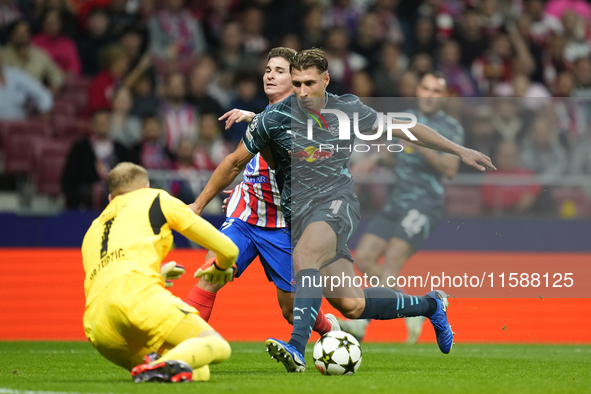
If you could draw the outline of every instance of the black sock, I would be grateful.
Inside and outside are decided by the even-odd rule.
[[[437,306],[436,300],[429,296],[408,296],[388,288],[375,287],[364,289],[365,301],[366,303],[365,308],[359,318],[362,319],[367,319],[371,318],[379,320],[387,320],[396,318],[422,316],[429,317],[435,313]]]
[[[319,270],[315,269],[302,269],[296,275],[297,289],[295,295],[293,311],[293,329],[291,338],[289,344],[293,345],[303,356],[305,352],[305,347],[310,337],[322,300],[323,293],[322,280]]]

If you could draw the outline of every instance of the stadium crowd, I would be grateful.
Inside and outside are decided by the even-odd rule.
[[[590,101],[591,93],[591,2],[582,0],[205,0],[0,0],[0,147],[4,160],[2,188],[16,187],[5,178],[18,173],[32,174],[39,189],[64,194],[69,209],[100,208],[106,204],[105,175],[120,161],[131,161],[151,170],[176,170],[179,176],[160,185],[188,203],[199,193],[200,182],[191,182],[191,170],[212,171],[239,142],[247,126],[241,122],[226,130],[216,118],[234,107],[258,113],[267,106],[260,81],[268,50],[278,45],[298,49],[318,47],[328,52],[331,93],[352,93],[362,97],[393,97],[401,107],[414,96],[419,77],[430,69],[444,72],[452,99],[448,100],[446,111],[464,124],[466,145],[491,156],[502,174],[589,174],[591,167]],[[540,185],[512,186],[502,193],[502,210],[552,209],[556,204],[545,197]],[[498,202],[499,186],[490,185],[479,190],[485,206],[492,210]],[[62,172],[54,177],[47,171]],[[41,187],[46,180],[55,184]]]

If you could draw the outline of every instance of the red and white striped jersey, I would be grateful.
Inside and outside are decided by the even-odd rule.
[[[243,181],[235,187],[230,197],[227,210],[227,217],[237,218],[247,223],[261,227],[276,228],[281,228],[288,227],[280,207],[281,194],[278,188],[274,172],[263,159],[259,153],[248,163],[243,173]]]

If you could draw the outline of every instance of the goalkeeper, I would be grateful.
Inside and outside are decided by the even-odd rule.
[[[84,286],[86,301],[83,323],[87,337],[100,354],[112,362],[131,371],[134,382],[154,380],[173,382],[209,379],[209,364],[222,362],[229,358],[231,351],[229,344],[202,319],[194,308],[188,305],[165,289],[165,280],[160,274],[160,264],[172,246],[172,229],[215,252],[215,257],[208,260],[195,275],[219,283],[225,283],[233,278],[238,249],[232,241],[207,222],[193,213],[186,205],[163,190],[150,189],[147,172],[144,168],[130,163],[121,163],[110,172],[107,179],[110,193],[110,204],[92,224],[85,236],[82,247],[83,264],[86,276]],[[170,280],[184,271],[173,262],[163,266],[162,273]]]

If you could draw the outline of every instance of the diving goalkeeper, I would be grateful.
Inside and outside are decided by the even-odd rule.
[[[173,229],[190,239],[215,252],[216,257],[209,260],[197,271],[196,276],[222,284],[233,279],[238,248],[230,239],[194,213],[183,203],[162,190],[149,188],[148,174],[144,168],[130,163],[120,163],[107,176],[110,204],[92,224],[84,238],[82,248],[83,263],[86,276],[84,286],[86,301],[83,323],[87,337],[100,354],[112,362],[131,371],[132,379],[137,382],[150,381],[176,382],[209,379],[209,364],[222,362],[229,358],[231,351],[229,344],[201,318],[196,310],[166,290],[164,278],[160,275],[160,266],[171,247]]]

